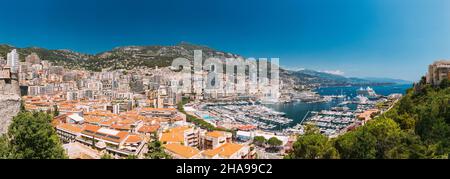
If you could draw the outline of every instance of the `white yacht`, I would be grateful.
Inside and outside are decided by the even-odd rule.
[[[357,95],[360,96],[358,95],[364,96],[368,98],[374,98],[378,97],[378,96],[375,91],[371,88],[370,87],[364,88],[361,87],[361,88],[357,90]]]

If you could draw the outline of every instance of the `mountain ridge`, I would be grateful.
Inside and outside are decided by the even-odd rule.
[[[309,79],[309,81],[313,81],[317,83],[324,84],[328,86],[337,86],[358,85],[374,85],[397,84],[409,84],[413,83],[405,80],[394,79],[388,78],[377,78],[375,77],[369,78],[347,77],[340,75],[308,69],[299,69],[301,70],[290,71],[299,78],[312,78],[316,77],[316,79]]]
[[[25,57],[31,53],[35,53],[41,57],[41,59],[47,60],[58,66],[63,66],[70,69],[84,69],[94,71],[100,71],[103,69],[108,69],[112,70],[119,69],[125,69],[129,70],[142,67],[163,67],[170,66],[174,58],[183,57],[192,60],[194,50],[202,50],[204,60],[211,57],[224,58],[245,58],[237,54],[217,50],[204,45],[198,45],[185,42],[177,43],[179,44],[166,46],[162,45],[151,45],[145,46],[133,45],[116,47],[108,51],[101,52],[94,55],[82,53],[66,49],[60,49],[54,50],[37,47],[33,47],[17,48],[8,44],[0,44],[0,56],[6,57],[6,54],[15,48],[20,55],[20,60],[24,61]],[[349,78],[338,75],[306,69],[295,71],[286,70],[281,68],[281,78],[296,78],[285,80],[295,81],[296,84],[313,84],[330,86],[349,85],[370,85],[393,84],[393,80],[387,81],[383,81],[379,79],[375,81],[369,80],[362,78]]]

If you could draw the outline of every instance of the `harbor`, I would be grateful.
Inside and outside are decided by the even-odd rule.
[[[308,100],[302,100],[297,98],[291,102],[283,102],[272,104],[264,104],[253,101],[248,101],[244,100],[238,101],[214,102],[202,102],[190,103],[186,105],[187,111],[215,126],[228,129],[245,130],[258,130],[288,135],[302,133],[304,125],[311,125],[315,126],[325,135],[332,137],[337,136],[364,123],[367,118],[363,116],[368,112],[377,113],[377,104],[397,99],[401,97],[401,93],[390,93],[385,89],[382,94],[377,94],[375,90],[370,87],[343,87],[334,89],[317,89],[316,93],[303,94],[302,99]],[[332,93],[324,90],[336,90]],[[393,90],[399,87],[392,87]],[[398,95],[393,98],[392,95]],[[373,87],[376,89],[381,87]]]
[[[216,126],[220,126],[226,128],[232,129],[233,128],[239,128],[243,126],[252,126],[251,128],[271,131],[280,126],[287,125],[293,121],[292,119],[285,117],[285,113],[274,110],[261,104],[244,101],[235,101],[237,102],[215,103],[187,104],[188,108],[198,117],[203,119],[208,122]]]
[[[324,97],[328,96],[332,101],[323,104],[328,104],[327,109],[323,109],[308,111],[295,126],[290,127],[283,130],[284,133],[304,133],[303,129],[305,125],[312,125],[318,128],[321,133],[330,137],[336,137],[363,124],[369,120],[375,115],[384,111],[377,106],[377,104],[389,104],[386,106],[392,106],[397,100],[401,98],[402,93],[395,93],[400,87],[406,89],[411,85],[404,85],[402,86],[391,86],[393,91],[386,90],[388,87],[374,87],[377,88],[382,89],[382,94],[377,94],[373,88],[369,87],[345,87],[337,88],[335,87],[327,89],[318,89],[319,93],[323,94]]]

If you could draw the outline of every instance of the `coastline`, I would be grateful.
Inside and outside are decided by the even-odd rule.
[[[263,105],[280,112],[285,113],[286,117],[293,119],[293,122],[285,127],[287,128],[295,126],[305,122],[304,117],[308,118],[311,116],[310,112],[315,111],[327,110],[331,110],[333,107],[337,107],[344,99],[334,99],[330,101],[308,102],[297,101],[287,102],[281,102],[273,104],[267,104]],[[350,98],[356,97],[356,90],[361,87],[368,87],[361,85],[356,85],[352,86],[344,86],[320,87],[312,91],[317,92],[320,96],[333,95],[344,95]],[[412,86],[412,84],[393,84],[389,85],[370,86],[379,94],[385,96],[396,93],[405,94],[406,90]],[[349,105],[350,109],[355,110],[356,106]]]

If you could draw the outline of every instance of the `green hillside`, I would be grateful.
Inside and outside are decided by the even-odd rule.
[[[294,144],[294,151],[285,158],[332,158],[355,159],[386,159],[429,158],[449,158],[450,150],[450,86],[448,80],[443,82],[441,86],[435,87],[426,84],[423,78],[420,83],[416,84],[414,88],[410,89],[407,93],[391,110],[369,122],[365,125],[334,139],[329,139],[318,133],[313,129],[308,129],[305,135],[299,136],[297,141]]]

